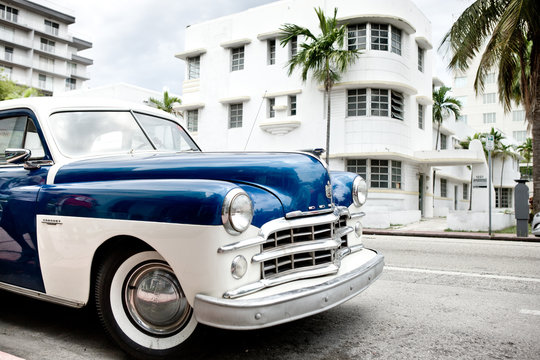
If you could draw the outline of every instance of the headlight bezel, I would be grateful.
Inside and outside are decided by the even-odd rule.
[[[368,189],[367,182],[361,176],[357,176],[354,180],[353,182],[352,189],[352,199],[355,206],[360,207],[364,205],[367,199],[368,193]]]
[[[247,193],[242,188],[234,188],[227,193],[224,199],[222,207],[222,212],[221,216],[223,225],[227,232],[232,235],[238,235],[246,231],[250,227],[253,216],[253,202]],[[237,210],[244,207],[243,211],[246,211],[246,199],[249,209],[249,211],[245,213],[244,219],[235,220],[238,214]]]

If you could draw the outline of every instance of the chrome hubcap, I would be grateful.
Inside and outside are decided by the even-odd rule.
[[[185,323],[189,320],[191,313],[191,308],[187,301],[178,281],[174,275],[171,268],[165,264],[159,262],[145,263],[135,270],[127,280],[124,292],[125,303],[129,314],[136,324],[144,330],[152,334],[161,335],[168,335],[182,328]]]

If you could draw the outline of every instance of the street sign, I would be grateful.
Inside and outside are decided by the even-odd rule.
[[[494,136],[492,135],[487,135],[486,146],[486,150],[490,151],[494,150]]]
[[[472,184],[473,188],[487,188],[488,186],[488,179],[482,175],[478,175],[473,178]]]

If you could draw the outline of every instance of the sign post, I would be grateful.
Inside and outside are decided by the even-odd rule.
[[[492,164],[491,151],[494,150],[494,135],[487,135],[486,144],[486,150],[488,150],[488,200],[489,228],[489,236],[493,235],[492,234],[492,201],[491,197],[492,179]]]

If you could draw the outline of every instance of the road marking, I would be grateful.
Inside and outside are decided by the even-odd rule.
[[[535,310],[521,309],[520,312],[522,314],[533,315],[540,316],[540,312],[539,310]]]
[[[471,277],[484,278],[504,280],[520,281],[531,282],[536,282],[540,283],[540,278],[521,277],[515,276],[510,276],[496,275],[476,273],[461,272],[440,270],[433,270],[427,269],[413,268],[390,266],[386,266],[383,268],[387,270],[400,271],[411,272],[444,275]]]
[[[25,360],[23,359],[15,356],[4,352],[0,351],[0,360]]]

